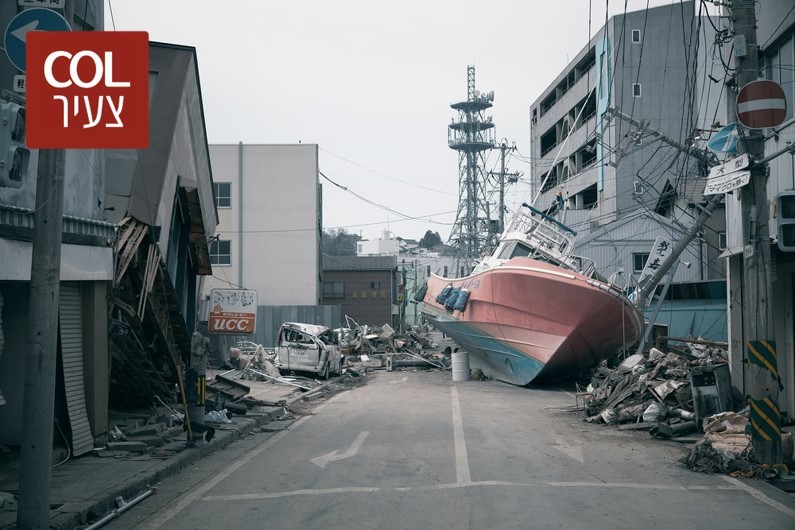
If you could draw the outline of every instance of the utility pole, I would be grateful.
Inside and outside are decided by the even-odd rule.
[[[518,172],[510,173],[506,173],[506,151],[516,151],[516,146],[515,145],[508,147],[504,140],[503,141],[498,148],[501,152],[501,170],[499,173],[489,172],[491,176],[499,175],[499,216],[498,235],[503,233],[505,228],[504,222],[505,204],[504,195],[505,197],[505,178],[508,177],[508,182],[513,183],[517,182],[520,175]]]
[[[33,236],[29,312],[28,351],[25,366],[22,437],[19,482],[19,502],[17,523],[20,528],[48,528],[50,519],[50,494],[52,459],[54,410],[58,328],[61,244],[63,217],[63,189],[65,150],[39,150]]]
[[[60,288],[60,266],[62,236],[65,163],[66,151],[62,149],[41,149],[38,160],[30,281],[28,332],[28,350],[25,362],[25,375],[23,397],[23,420],[20,452],[19,497],[17,524],[18,528],[48,528],[50,519],[50,494],[52,474],[54,407],[56,376]],[[64,16],[71,26],[74,10],[74,0],[67,0],[64,7]]]
[[[751,165],[751,181],[740,189],[744,249],[743,256],[743,348],[751,349],[762,341],[766,344],[775,344],[775,338],[772,306],[771,253],[769,234],[769,208],[767,194],[767,164],[755,164]],[[760,464],[782,464],[782,454],[780,428],[780,413],[778,407],[779,381],[773,378],[767,368],[749,362],[746,372],[746,379],[749,402],[751,406],[752,442],[755,458]],[[758,49],[756,29],[756,2],[752,0],[734,0],[730,8],[734,33],[733,46],[735,59],[737,90],[759,78]],[[764,142],[761,130],[753,129],[738,144],[738,154],[749,154],[755,162],[764,158]],[[762,413],[766,420],[778,424],[777,436],[756,427],[755,414]],[[730,114],[734,113],[737,101],[730,101]]]

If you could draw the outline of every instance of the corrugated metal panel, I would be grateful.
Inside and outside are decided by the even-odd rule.
[[[93,450],[93,438],[86,410],[84,382],[82,327],[83,321],[79,283],[62,283],[60,291],[59,324],[63,364],[63,378],[71,429],[72,443],[72,452],[75,457]]]

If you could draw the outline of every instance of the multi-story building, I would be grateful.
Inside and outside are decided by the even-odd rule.
[[[706,60],[711,51],[699,43],[715,41],[711,25],[695,16],[692,1],[613,16],[531,106],[532,193],[536,208],[555,210],[556,217],[578,231],[577,252],[594,260],[605,277],[620,270],[637,278],[657,236],[678,240],[690,220],[698,216],[703,201],[704,165],[699,156],[690,156],[683,151],[705,152],[698,140],[726,115],[720,88],[708,77],[723,75],[712,71],[714,62]],[[678,268],[673,281],[703,281],[725,277],[718,255],[725,248],[723,213],[718,211],[682,256],[691,266]],[[630,239],[611,232],[618,226]]]
[[[210,256],[214,274],[206,280],[203,287],[203,298],[207,300],[213,288],[241,288],[256,291],[258,296],[257,329],[253,335],[212,335],[213,353],[217,359],[224,360],[228,357],[228,349],[241,339],[273,346],[280,325],[286,321],[306,322],[336,328],[341,324],[339,305],[323,306],[321,257],[322,191],[319,181],[318,146],[314,144],[219,144],[210,146],[214,179],[215,197],[219,221],[218,230],[210,242]],[[199,317],[206,320],[208,310],[206,306]]]
[[[314,144],[268,145],[247,145],[241,144],[211,145],[210,150],[214,177],[215,197],[219,220],[218,232],[209,246],[214,273],[204,284],[205,296],[213,288],[228,288],[239,287],[257,291],[259,305],[318,305],[321,299],[321,245],[321,189],[318,179],[318,146]]]
[[[693,1],[612,16],[531,106],[532,202],[577,231],[576,253],[593,260],[602,276],[615,278],[631,287],[641,276],[646,260],[659,237],[675,245],[703,210],[706,169],[719,158],[706,149],[706,140],[726,119],[725,93],[715,81],[723,78],[723,72],[711,59],[716,32],[706,19],[695,15]],[[726,247],[725,215],[722,204],[684,251],[670,281],[693,283],[690,289],[670,291],[687,300],[668,301],[656,323],[667,325],[671,336],[705,335],[714,340],[726,340],[725,262],[717,258]]]

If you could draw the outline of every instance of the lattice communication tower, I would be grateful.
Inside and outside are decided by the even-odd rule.
[[[490,216],[489,205],[486,195],[486,177],[484,151],[494,148],[495,142],[494,124],[491,117],[484,116],[484,112],[492,106],[494,92],[482,93],[475,89],[475,67],[470,65],[467,69],[467,100],[451,104],[451,108],[458,112],[457,118],[452,118],[448,131],[448,146],[459,152],[459,199],[455,223],[449,239],[449,244],[456,248],[457,264],[454,276],[468,274],[480,258],[495,242],[496,233],[498,229]]]

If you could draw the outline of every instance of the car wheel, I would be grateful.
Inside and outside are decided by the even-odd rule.
[[[325,365],[324,370],[321,376],[323,378],[321,379],[328,380],[329,378],[329,363],[327,360],[327,362]]]

